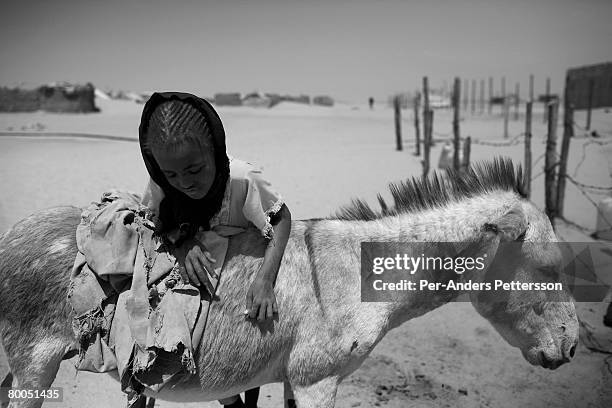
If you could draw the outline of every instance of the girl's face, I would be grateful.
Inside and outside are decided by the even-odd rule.
[[[175,188],[193,199],[200,199],[204,197],[210,189],[214,181],[216,172],[215,159],[212,146],[201,146],[194,142],[187,142],[177,148],[173,148],[165,150],[159,149],[153,149],[153,155],[169,183]]]

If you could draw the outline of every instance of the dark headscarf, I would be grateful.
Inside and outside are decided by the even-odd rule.
[[[192,94],[175,92],[153,93],[144,106],[139,129],[139,139],[142,155],[148,172],[153,181],[161,187],[164,192],[165,196],[160,204],[159,217],[161,224],[158,228],[158,233],[166,233],[178,227],[189,235],[193,235],[199,226],[207,230],[210,228],[209,219],[218,212],[221,207],[227,181],[229,177],[229,160],[226,153],[225,134],[220,118],[214,109],[207,101]],[[188,103],[201,112],[206,121],[212,137],[216,169],[215,179],[208,193],[202,199],[193,199],[171,186],[152,154],[151,145],[147,132],[151,115],[161,103],[176,100]]]

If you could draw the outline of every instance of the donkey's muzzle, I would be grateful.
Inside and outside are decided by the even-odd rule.
[[[545,368],[553,370],[570,361],[574,357],[577,345],[577,341],[565,341],[562,346],[561,353],[556,353],[553,355],[549,354],[545,351],[540,351],[538,355],[539,361],[541,366]]]

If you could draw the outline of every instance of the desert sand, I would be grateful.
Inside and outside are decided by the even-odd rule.
[[[389,333],[360,368],[340,386],[336,407],[349,407],[612,407],[612,357],[608,354],[590,351],[582,341],[573,361],[553,371],[531,366],[521,356],[520,351],[509,346],[468,303],[452,303],[400,327]],[[395,151],[392,110],[382,106],[372,111],[363,106],[340,104],[332,108],[315,107],[284,103],[270,110],[243,107],[218,108],[226,129],[228,153],[262,167],[265,175],[282,193],[295,219],[327,216],[354,197],[362,197],[374,204],[378,191],[387,197],[386,184],[421,174],[421,158],[414,157],[414,132],[411,115],[404,110],[404,152]],[[142,105],[124,101],[97,100],[103,112],[96,114],[50,114],[46,113],[0,114],[0,233],[25,216],[43,208],[67,204],[83,206],[98,198],[102,192],[112,187],[142,192],[147,178],[136,139]],[[76,373],[72,361],[64,361],[54,385],[65,388],[63,407],[74,408],[82,406],[100,407],[123,406],[124,398],[117,383],[104,374]],[[592,144],[584,147],[585,138],[572,141],[568,170],[581,181],[602,186],[611,186],[612,148]],[[461,135],[470,135],[474,140],[502,142],[503,123],[499,115],[467,116],[461,123]],[[567,218],[590,229],[595,229],[596,209],[573,185],[568,185],[566,211]],[[612,330],[600,324],[607,303],[577,303],[579,317],[591,326],[603,349],[612,351]],[[135,142],[99,140],[78,137],[18,136],[9,134],[37,123],[43,124],[45,132],[88,133],[131,137]],[[500,155],[509,156],[518,164],[523,160],[523,147],[521,143],[503,148],[472,144],[472,160],[477,161]],[[273,384],[262,387],[260,407],[282,407],[282,385]],[[534,161],[543,153],[545,129],[539,108],[534,119],[533,155]],[[450,111],[436,111],[434,130],[438,139],[450,136],[452,115]],[[604,136],[612,136],[612,113],[595,111],[593,126]],[[577,241],[591,240],[585,233],[560,223],[558,230],[561,238]],[[533,180],[532,197],[537,206],[543,207],[543,175]],[[510,122],[510,137],[523,133],[523,120]],[[432,152],[432,166],[437,165],[442,143],[437,143]],[[217,407],[217,402],[180,405],[187,407]],[[543,166],[542,158],[534,166],[533,175],[537,177]],[[0,357],[0,377],[7,372],[6,360]],[[175,407],[179,405],[157,400],[157,407]],[[584,123],[583,114],[577,113],[576,122]],[[612,285],[612,271],[603,280]]]

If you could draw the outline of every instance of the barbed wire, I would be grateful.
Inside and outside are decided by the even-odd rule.
[[[587,184],[576,180],[577,175],[579,170],[585,161],[587,153],[586,149],[592,145],[606,146],[612,144],[612,133],[589,130],[579,125],[575,121],[571,123],[577,129],[585,134],[578,136],[575,135],[571,138],[580,140],[589,139],[582,146],[582,156],[578,164],[574,170],[572,177],[567,173],[564,177],[571,182],[588,201],[592,205],[596,208],[597,212],[608,226],[609,228],[600,229],[594,231],[562,216],[557,217],[570,225],[586,233],[593,235],[612,231],[612,222],[607,219],[595,201],[591,198],[589,194],[603,194],[607,195],[612,191],[612,187]],[[471,143],[476,145],[480,145],[494,147],[508,147],[520,144],[527,133],[523,132],[514,136],[509,141],[499,142],[484,141],[472,138]],[[432,131],[433,134],[445,140],[452,141],[453,137],[452,131],[447,133]],[[531,167],[534,168],[542,159],[546,157],[546,153],[542,153],[532,162]],[[553,154],[557,161],[549,170],[553,169],[560,165],[560,155],[555,151]],[[530,178],[532,182],[546,173],[547,169],[543,168],[540,172]],[[547,137],[540,140],[542,144],[548,143]],[[466,137],[461,137],[461,141],[465,141]]]
[[[598,137],[596,138],[603,137],[600,135],[604,135],[612,137],[612,132],[603,132],[596,130],[591,130],[576,123],[576,121],[572,121],[572,126],[580,131],[584,133],[583,136],[574,136],[574,138],[591,138]]]
[[[542,154],[532,163],[532,167],[536,165],[540,160],[546,156],[546,154],[544,153]]]
[[[608,137],[593,136],[588,134],[584,134],[586,135],[576,135],[572,136],[572,139],[577,140],[584,140],[588,139],[590,141],[595,144],[604,145],[606,145],[612,143],[612,134]]]
[[[541,155],[537,157],[535,161],[531,164],[532,169],[544,158],[546,157],[546,153],[542,153]],[[534,176],[532,176],[530,180],[533,181],[539,177],[547,171],[544,167],[541,171]],[[555,157],[559,160],[560,157],[558,153],[554,152]],[[556,163],[550,168],[555,168],[555,167],[560,165],[560,163]]]
[[[564,217],[558,217],[568,224],[576,228],[585,233],[595,236],[598,234],[612,231],[612,224],[589,194],[603,194],[607,195],[612,191],[612,187],[587,184],[579,181],[575,179],[578,171],[586,159],[586,150],[588,146],[596,144],[602,146],[612,144],[612,140],[594,140],[592,136],[587,136],[590,140],[584,143],[582,147],[583,152],[580,160],[574,171],[573,177],[567,174],[564,177],[571,182],[596,210],[608,227],[608,228],[592,230]],[[536,166],[547,154],[543,153],[532,163],[532,168]],[[531,178],[531,182],[546,173],[546,169],[544,169]],[[555,157],[559,159],[560,157],[558,153],[554,152]],[[558,161],[555,166],[560,164]]]
[[[612,224],[603,213],[597,204],[588,194],[582,187],[583,183],[579,183],[569,176],[564,176],[573,183],[581,194],[594,206],[597,212],[605,222],[609,228],[603,230],[599,230],[594,232],[596,234],[602,232],[612,231]],[[599,187],[598,185],[594,187]]]
[[[602,229],[593,231],[591,228],[588,228],[581,225],[574,221],[570,220],[565,217],[561,216],[558,216],[559,219],[584,233],[588,235],[596,235],[601,233],[608,232],[612,231],[612,227],[610,228]]]
[[[612,144],[612,140],[606,141],[592,140],[590,140],[582,144],[582,155],[580,160],[573,172],[573,177],[577,177],[578,171],[585,161],[586,159],[586,151],[587,147],[596,144],[601,146],[605,145]]]
[[[532,179],[529,180],[533,181],[539,177],[546,172],[544,171],[546,170],[543,170],[536,175],[530,178]]]
[[[496,147],[506,147],[516,145],[520,143],[521,143],[521,138],[525,136],[525,132],[515,135],[513,138],[506,142],[495,142],[481,141],[477,139],[472,140],[472,144],[475,144]]]
[[[586,127],[579,124],[574,120],[572,120],[572,125],[576,128],[577,128],[582,131],[589,132],[593,131],[591,130],[586,128]],[[595,129],[594,131],[596,131]]]
[[[612,191],[612,187],[607,187],[594,185],[590,185],[580,182],[576,180],[572,177],[566,174],[565,178],[569,179],[572,183],[578,187],[582,187],[582,188],[595,190],[602,191]]]
[[[449,137],[453,134],[452,130],[451,132],[443,133],[435,131],[432,130],[432,133],[437,136],[445,138],[451,138]]]
[[[580,160],[573,173],[573,176],[576,177],[579,169],[582,165],[586,159],[586,148],[590,145],[591,145],[590,141],[582,144],[582,156]]]
[[[607,145],[612,144],[612,138],[609,139],[611,140],[602,141],[604,140],[592,140],[592,139],[585,143],[586,144],[596,144],[600,146],[604,146]]]

